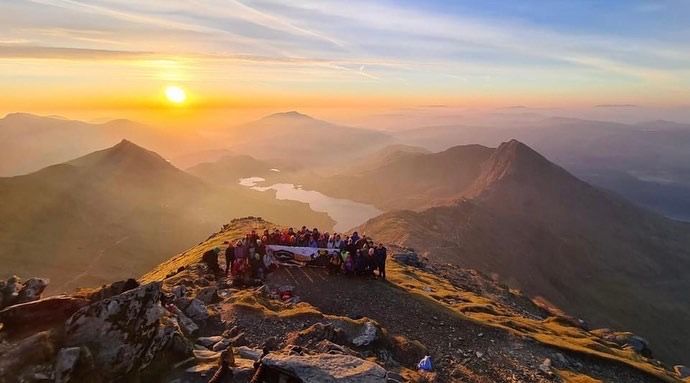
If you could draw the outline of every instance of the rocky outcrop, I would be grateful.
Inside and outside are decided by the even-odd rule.
[[[306,382],[314,382],[367,383],[386,383],[387,370],[377,364],[351,355],[337,355],[329,354],[307,355],[268,354],[262,360],[263,366],[285,372]]]
[[[51,332],[46,331],[35,334],[22,340],[7,348],[0,350],[0,382],[6,382],[17,381],[17,375],[21,370],[25,366],[43,363],[49,360],[53,355],[55,351],[55,337]]]
[[[65,343],[67,347],[86,346],[91,351],[97,368],[106,380],[126,376],[137,375],[147,368],[147,374],[155,374],[155,368],[151,368],[152,363],[166,365],[183,359],[191,354],[191,347],[183,336],[175,318],[162,308],[160,302],[161,292],[159,283],[151,283],[90,305],[81,309],[68,320],[65,326]]]
[[[40,278],[31,278],[25,282],[22,283],[21,279],[17,276],[13,276],[4,281],[0,281],[0,309],[17,304],[19,304],[34,301],[40,299],[42,293],[48,285],[49,281],[48,279]]]
[[[78,310],[90,303],[86,299],[67,296],[54,296],[34,301],[10,306],[0,311],[0,323],[3,323],[6,328],[15,331],[25,329],[30,329],[33,331],[39,331],[50,328],[65,321]]]

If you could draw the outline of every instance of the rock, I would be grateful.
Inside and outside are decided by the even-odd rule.
[[[24,303],[33,301],[38,300],[45,289],[49,283],[49,279],[39,278],[31,278],[24,283],[18,294],[16,303]]]
[[[223,337],[227,338],[231,338],[237,335],[240,331],[239,327],[237,326],[233,326],[232,328],[223,332]]]
[[[177,319],[178,324],[184,334],[189,337],[193,337],[198,332],[199,328],[194,322],[194,321],[185,315],[177,306],[171,304],[165,306]]]
[[[0,382],[11,381],[17,381],[14,375],[20,372],[21,369],[26,366],[45,362],[51,359],[55,352],[55,341],[51,332],[43,331],[23,339],[3,350],[2,356],[0,359]]]
[[[255,361],[259,360],[262,354],[262,350],[254,348],[252,348],[244,346],[241,346],[236,348],[237,353],[243,358],[248,359]]]
[[[113,282],[113,283],[109,285],[105,285],[99,289],[92,291],[88,291],[83,295],[92,302],[96,302],[105,299],[118,295],[135,288],[139,287],[140,284],[134,279],[130,278],[130,279]]]
[[[208,319],[209,314],[205,305],[203,302],[197,299],[193,299],[189,305],[184,311],[186,315],[196,322],[202,322]]]
[[[191,355],[191,345],[186,341],[176,320],[160,306],[161,285],[158,281],[125,292],[119,295],[96,302],[77,311],[65,324],[65,346],[87,346],[92,352],[96,367],[106,381],[131,377],[135,377],[144,372],[150,378],[161,373],[170,365]]]
[[[633,335],[628,338],[624,347],[628,347],[633,349],[637,353],[643,356],[648,357],[652,357],[652,353],[651,349],[647,340],[637,335]]]
[[[197,343],[207,348],[211,347],[212,346],[216,343],[224,339],[222,336],[212,336],[208,337],[199,337],[196,342]]]
[[[684,379],[690,377],[690,368],[687,367],[682,365],[677,365],[673,367],[673,368],[676,374],[682,379]]]
[[[387,378],[387,383],[404,383],[406,380],[399,374],[388,370],[386,380]]]
[[[222,340],[213,345],[211,349],[213,351],[222,351],[228,348],[231,344],[231,340],[227,339],[222,339]]]
[[[552,364],[551,359],[547,358],[546,358],[538,368],[542,372],[548,376],[551,376],[553,373],[551,368]]]
[[[247,345],[247,341],[245,335],[245,333],[240,333],[234,337],[229,339],[232,346],[236,347],[243,346]]]
[[[15,304],[19,295],[19,292],[22,286],[20,277],[14,276],[9,278],[2,284],[2,288],[0,291],[0,296],[2,296],[2,302],[3,306],[0,306],[0,308],[10,306]]]
[[[484,354],[483,352],[477,351],[476,350],[475,354],[477,358],[482,358]]]
[[[569,366],[569,362],[565,356],[562,353],[558,352],[554,354],[553,353],[553,357],[556,367],[561,368],[565,368]]]
[[[201,362],[213,362],[218,360],[220,356],[220,352],[216,352],[208,350],[193,350],[193,354],[196,360],[197,360]]]
[[[57,354],[54,371],[55,377],[55,383],[61,383],[87,381],[97,381],[93,364],[93,357],[87,347],[72,347],[61,349]]]
[[[356,346],[360,347],[367,346],[374,342],[377,338],[378,331],[375,325],[371,322],[366,322],[362,331],[359,335],[352,340],[352,343]]]
[[[195,284],[202,287],[210,286],[210,282],[205,278],[200,278],[196,280],[195,280],[194,284]]]
[[[197,299],[208,305],[209,304],[220,302],[220,298],[217,293],[218,289],[213,286],[209,286],[200,290],[197,294],[196,299]]]
[[[349,355],[320,354],[314,355],[302,355],[268,354],[261,360],[264,366],[286,372],[295,376],[305,382],[330,382],[351,383],[386,383],[387,371],[378,364]]]
[[[177,285],[173,287],[171,291],[173,295],[175,295],[176,298],[181,298],[185,296],[186,294],[187,289],[186,288],[184,285]]]
[[[88,300],[81,298],[77,298],[66,296],[55,296],[16,305],[10,306],[0,311],[0,322],[4,323],[5,329],[12,329],[18,331],[25,329],[32,332],[41,331],[63,323],[65,321],[78,310],[89,304]]]

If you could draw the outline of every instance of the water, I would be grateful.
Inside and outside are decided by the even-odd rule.
[[[304,190],[300,185],[296,185],[289,183],[279,183],[268,186],[257,186],[266,179],[259,177],[248,177],[239,180],[239,184],[261,192],[273,189],[276,193],[276,199],[297,201],[307,203],[311,209],[317,212],[324,212],[330,216],[336,223],[334,227],[335,231],[342,232],[354,228],[374,217],[380,215],[382,211],[371,205],[366,204],[344,199],[335,198],[327,196],[317,191],[309,190]]]

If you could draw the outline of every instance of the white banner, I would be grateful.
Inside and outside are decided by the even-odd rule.
[[[307,247],[300,247],[277,245],[266,245],[267,253],[272,255],[278,262],[284,264],[303,265],[310,262],[314,262],[318,261],[320,257],[327,256],[334,253],[339,253],[338,249],[317,248]]]

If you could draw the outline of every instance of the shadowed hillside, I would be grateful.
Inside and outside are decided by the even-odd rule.
[[[78,286],[92,286],[145,271],[173,252],[177,252],[203,239],[207,233],[232,217],[257,212],[287,224],[303,223],[331,227],[332,221],[324,214],[313,213],[305,204],[275,200],[270,194],[258,193],[238,187],[215,187],[174,167],[158,155],[127,141],[123,141],[111,148],[93,153],[69,162],[49,167],[29,175],[0,179],[0,259],[3,277],[13,273],[23,276],[38,275],[51,278],[54,291],[68,290]]]
[[[685,292],[690,288],[686,275],[690,267],[690,226],[667,219],[637,207],[617,196],[593,187],[579,180],[523,144],[513,140],[500,146],[482,166],[482,172],[465,192],[464,200],[418,212],[405,211],[388,213],[367,222],[360,230],[388,242],[415,248],[433,259],[494,273],[531,295],[540,295],[595,324],[630,329],[650,339],[659,356],[666,360],[677,361],[690,354],[689,336],[690,308]]]
[[[480,165],[489,158],[494,149],[478,145],[455,146],[440,153],[425,153],[417,151],[394,150],[372,158],[369,164],[359,164],[355,169],[349,169],[338,175],[327,177],[307,177],[303,183],[328,195],[370,203],[384,210],[401,209],[415,209],[428,206],[439,201],[457,198],[476,178],[480,172]]]

